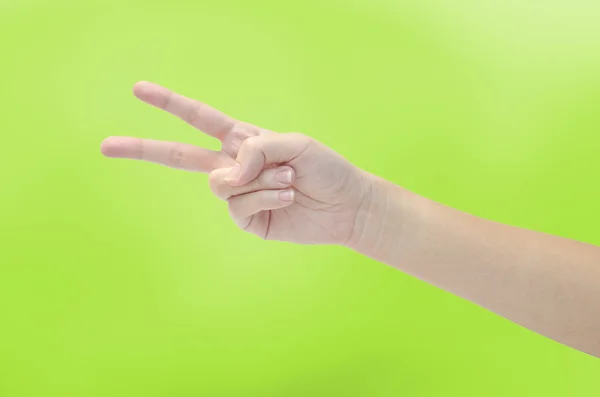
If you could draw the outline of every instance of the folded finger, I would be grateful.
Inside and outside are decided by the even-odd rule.
[[[244,140],[240,148],[236,161],[236,165],[226,179],[231,185],[236,186],[243,185],[256,178],[264,167],[273,164],[279,164],[289,162],[293,160],[308,149],[311,143],[310,139],[303,135],[290,133],[288,134],[278,134],[254,136]]]
[[[263,211],[282,209],[294,203],[295,193],[294,189],[285,189],[283,190],[264,190],[245,194],[232,197],[228,200],[229,210],[231,216],[238,226],[245,228],[250,224],[251,217]]]
[[[227,200],[231,197],[261,190],[271,190],[284,189],[291,186],[295,178],[295,173],[292,167],[286,166],[280,166],[282,167],[264,169],[257,178],[242,186],[233,186],[224,179],[232,168],[223,168],[215,170],[210,174],[209,181],[210,188],[214,194],[222,199]]]

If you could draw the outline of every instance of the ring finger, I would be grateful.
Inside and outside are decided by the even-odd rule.
[[[286,166],[279,166],[281,167],[264,169],[257,178],[242,186],[232,186],[225,179],[231,168],[222,168],[214,170],[209,177],[209,184],[212,191],[216,196],[226,201],[231,197],[253,192],[264,190],[275,190],[284,189],[291,186],[295,179],[295,173],[292,167]]]

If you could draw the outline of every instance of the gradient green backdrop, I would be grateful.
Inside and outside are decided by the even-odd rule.
[[[599,244],[600,56],[600,2],[591,0],[390,2],[142,0],[132,1],[0,0],[0,397],[35,396],[187,397],[192,396],[380,397],[397,396],[599,396],[600,361],[541,337],[467,302],[347,250],[334,247],[310,247],[263,241],[238,231],[228,217],[225,204],[210,196],[206,175],[180,172],[155,165],[104,159],[99,152],[100,141],[108,135],[134,135],[216,147],[216,143],[172,117],[135,100],[130,89],[137,80],[150,80],[209,103],[240,119],[279,131],[302,131],[330,145],[358,165],[435,200],[490,219]]]

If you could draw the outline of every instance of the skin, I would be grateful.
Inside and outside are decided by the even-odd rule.
[[[217,152],[185,144],[126,137],[108,137],[100,147],[106,157],[143,160],[185,170],[208,173],[210,187],[214,194],[227,202],[231,217],[239,227],[264,239],[306,244],[334,244],[344,246],[405,272],[492,311],[531,330],[589,354],[600,357],[600,247],[546,234],[489,221],[442,205],[357,168],[333,150],[305,135],[294,133],[278,133],[236,120],[202,103],[182,96],[156,84],[141,82],[134,85],[133,94],[144,102],[175,115],[201,131],[221,141],[223,147]]]

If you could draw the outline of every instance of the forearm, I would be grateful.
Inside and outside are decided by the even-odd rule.
[[[600,356],[600,247],[541,233],[488,221],[439,204],[375,177],[370,201],[364,206],[356,220],[356,226],[359,231],[349,243],[350,248],[471,301],[532,330],[588,353]]]

